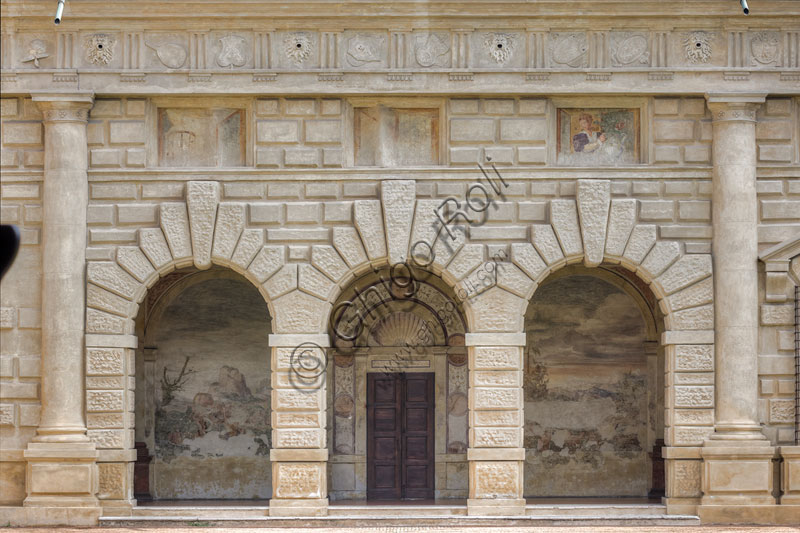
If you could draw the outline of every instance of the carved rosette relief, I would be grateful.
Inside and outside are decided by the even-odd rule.
[[[751,64],[755,66],[764,65],[772,65],[777,63],[780,50],[780,41],[778,35],[773,32],[758,32],[751,38],[750,46],[753,60]]]
[[[310,56],[312,52],[312,40],[309,34],[302,32],[298,32],[287,35],[284,39],[284,52],[289,59],[296,64],[299,65],[306,61]]]
[[[516,36],[506,33],[489,33],[484,36],[484,44],[489,55],[494,61],[501,65],[508,61],[512,56],[516,47]]]
[[[711,42],[714,37],[713,33],[702,31],[696,31],[683,34],[683,42],[688,61],[693,64],[702,63],[706,63],[710,60],[712,53],[712,46]]]
[[[557,66],[567,66],[576,68],[588,66],[588,48],[587,37],[585,33],[555,33],[551,34],[550,47],[551,58],[553,63]]]
[[[649,64],[650,56],[648,48],[648,39],[646,35],[638,33],[611,34],[611,60],[613,66],[645,66]]]
[[[43,112],[43,117],[45,122],[86,122],[88,119],[88,108],[80,108],[76,109],[48,109]]]
[[[90,63],[98,65],[107,65],[112,59],[117,40],[111,35],[99,33],[88,36],[85,43],[86,53],[86,58]]]

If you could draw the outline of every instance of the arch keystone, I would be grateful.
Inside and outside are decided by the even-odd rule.
[[[384,221],[388,251],[389,264],[403,263],[407,257],[411,232],[412,220],[415,208],[416,184],[414,180],[388,180],[382,182],[381,193]]]
[[[587,180],[578,180],[577,189],[577,205],[580,218],[580,228],[583,240],[584,256],[584,264],[588,267],[598,266],[602,262],[605,248],[610,204],[610,180]]]
[[[220,199],[220,184],[215,181],[190,181],[187,186],[187,203],[191,234],[192,247],[194,251],[194,263],[197,268],[202,270],[207,269],[211,266],[211,254],[217,209]]]

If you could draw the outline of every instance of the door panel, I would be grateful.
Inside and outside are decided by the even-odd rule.
[[[405,377],[403,412],[403,430],[402,470],[405,499],[434,499],[434,373],[407,373]]]
[[[367,381],[367,499],[401,499],[401,450],[400,452],[402,422],[401,413],[401,388],[395,374],[368,373]]]
[[[368,397],[367,402],[367,495],[368,499],[434,499],[434,373],[368,373],[367,378]]]

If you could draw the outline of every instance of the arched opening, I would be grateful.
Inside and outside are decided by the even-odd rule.
[[[621,266],[603,265],[598,268],[571,266],[559,270],[545,280],[530,300],[525,318],[526,338],[524,385],[525,408],[524,445],[526,450],[524,492],[525,497],[643,497],[664,495],[663,461],[660,455],[664,430],[664,355],[657,342],[664,322],[654,296],[645,283]]]
[[[467,498],[469,483],[467,456],[468,436],[468,380],[467,353],[464,344],[466,327],[461,304],[447,284],[433,273],[401,267],[371,271],[351,282],[334,304],[329,325],[332,348],[328,374],[329,495],[332,500],[378,500]]]
[[[148,292],[140,307],[136,322],[139,347],[136,352],[135,436],[138,458],[134,468],[134,493],[139,500],[208,499],[268,499],[271,495],[271,471],[269,459],[271,444],[270,398],[271,390],[268,336],[271,331],[271,319],[267,305],[257,288],[241,276],[227,269],[214,267],[204,271],[188,268],[175,271],[161,278]]]

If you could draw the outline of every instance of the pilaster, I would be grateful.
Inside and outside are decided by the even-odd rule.
[[[469,465],[469,496],[467,507],[468,515],[525,515],[525,501],[523,497],[525,450],[523,446],[523,353],[525,342],[525,333],[480,333],[466,335],[469,359],[469,421],[470,425],[468,457]]]
[[[327,516],[327,467],[328,453],[326,441],[326,376],[328,335],[314,334],[273,335],[269,339],[272,350],[272,447],[270,454],[272,465],[273,497],[270,502],[270,516]]]
[[[84,408],[84,333],[86,214],[88,202],[86,123],[94,97],[88,93],[76,94],[34,95],[33,100],[43,112],[45,131],[45,152],[43,190],[42,303],[42,399],[41,420],[35,436],[23,454],[27,462],[26,483],[27,497],[23,504],[27,507],[97,507],[98,476],[96,447],[88,438]],[[44,512],[36,522],[46,524],[48,513]]]

